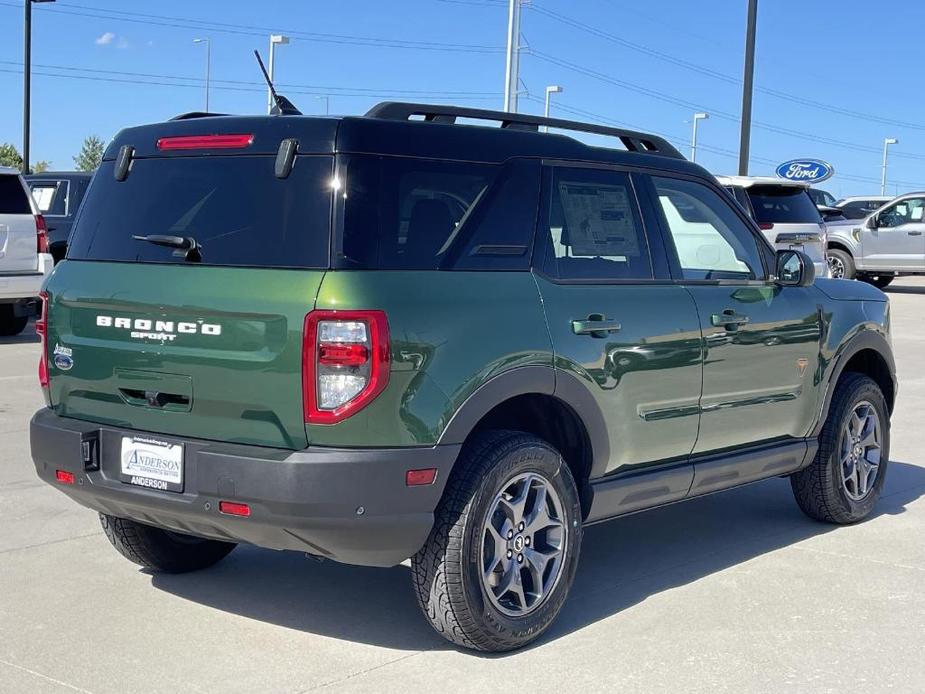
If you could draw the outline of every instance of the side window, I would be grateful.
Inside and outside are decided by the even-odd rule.
[[[31,184],[31,188],[32,194],[41,213],[50,216],[66,216],[68,184],[66,181],[40,181]]]
[[[605,170],[558,167],[547,170],[539,228],[542,253],[539,262],[544,272],[554,278],[566,280],[642,280],[653,278],[653,268],[634,193],[628,174]]]
[[[911,198],[900,201],[889,207],[878,215],[878,227],[885,228],[895,227],[910,223],[919,223],[923,222],[923,213],[925,213],[925,199],[921,198]]]
[[[337,261],[339,267],[370,269],[437,269],[441,267],[463,224],[491,186],[499,167],[492,165],[357,155],[344,158],[342,167],[346,172],[343,230]]]
[[[764,278],[764,273],[758,241],[744,222],[736,215],[729,202],[705,185],[687,180],[652,177],[665,222],[672,238],[684,279],[703,280],[738,279],[751,280]]]

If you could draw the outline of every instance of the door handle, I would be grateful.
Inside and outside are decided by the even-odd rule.
[[[909,231],[906,233],[910,236],[920,236],[924,233],[921,231]]]
[[[736,313],[733,309],[726,309],[720,314],[712,314],[711,319],[712,325],[718,327],[723,327],[729,330],[736,330],[739,326],[747,324],[749,320],[748,316]]]
[[[593,337],[605,337],[610,333],[621,330],[621,326],[619,322],[608,319],[601,314],[591,314],[587,319],[571,321],[572,331],[577,335],[590,335]]]

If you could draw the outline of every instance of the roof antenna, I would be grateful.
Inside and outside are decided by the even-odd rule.
[[[254,49],[254,53],[264,78],[268,86],[274,102],[274,106],[271,111],[271,115],[303,115],[285,96],[279,95],[276,91],[258,51]]]

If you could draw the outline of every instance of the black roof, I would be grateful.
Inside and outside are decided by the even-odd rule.
[[[299,153],[366,153],[499,163],[513,157],[534,157],[605,162],[686,172],[700,176],[709,175],[700,166],[690,163],[668,142],[656,135],[598,125],[501,112],[458,107],[386,102],[375,107],[363,116],[326,117],[282,115],[241,116],[191,113],[166,122],[133,127],[120,131],[107,148],[103,159],[115,159],[121,147],[126,145],[133,148],[132,157],[161,156],[189,156],[189,151],[158,151],[157,139],[171,136],[248,133],[255,137],[246,151],[251,154],[276,154],[283,139],[297,139]],[[569,130],[613,137],[623,144],[617,148],[589,145],[560,131]],[[204,154],[240,154],[242,150],[200,150]],[[502,126],[486,127],[477,121],[492,121]],[[556,128],[557,132],[539,132],[541,126]]]

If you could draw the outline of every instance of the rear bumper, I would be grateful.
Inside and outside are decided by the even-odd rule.
[[[38,297],[44,282],[53,269],[54,263],[51,254],[38,254],[38,268],[32,272],[25,272],[21,274],[6,274],[0,273],[0,300],[8,300],[29,299]]]
[[[62,417],[45,408],[34,415],[30,428],[32,457],[39,477],[81,504],[99,512],[197,536],[251,544],[274,549],[302,551],[351,564],[391,567],[415,553],[424,543],[433,525],[433,514],[460,448],[459,444],[429,448],[373,449],[308,448],[300,452],[149,434],[159,439],[184,443],[184,492],[161,492],[125,484],[119,480],[121,436],[146,433]],[[404,483],[407,469],[437,468],[437,477],[434,485],[409,487]],[[218,512],[220,499],[249,504],[251,513],[247,519]],[[70,486],[56,481],[57,469],[74,473],[76,482]]]

